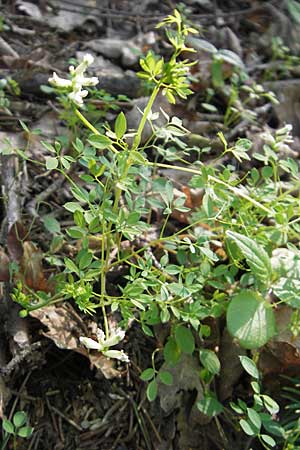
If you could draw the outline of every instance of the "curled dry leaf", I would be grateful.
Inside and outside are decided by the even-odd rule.
[[[49,338],[61,349],[74,350],[87,356],[87,351],[79,345],[79,336],[88,333],[88,331],[84,323],[74,310],[71,305],[65,304],[61,306],[50,305],[30,312],[31,316],[39,320],[42,324],[48,328],[48,332],[43,332],[43,335]]]

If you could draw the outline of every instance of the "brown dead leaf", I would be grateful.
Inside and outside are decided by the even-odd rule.
[[[86,323],[81,318],[70,304],[64,304],[60,306],[51,305],[30,312],[31,316],[39,320],[42,324],[48,328],[48,332],[41,332],[44,336],[52,340],[58,348],[63,349],[72,350],[88,358],[93,366],[102,372],[105,378],[110,379],[122,376],[125,373],[115,369],[115,361],[107,358],[99,352],[95,351],[89,351],[80,344],[79,336],[89,336],[94,334],[97,329],[97,324],[90,320]]]
[[[80,317],[77,314],[70,304],[65,304],[60,306],[50,305],[30,312],[31,316],[39,320],[42,324],[48,328],[48,332],[43,332],[43,335],[51,339],[60,349],[74,350],[87,356],[87,352],[80,346],[79,339],[80,336],[86,336],[88,332],[87,328]]]
[[[290,306],[284,305],[277,309],[275,312],[276,323],[278,332],[276,336],[266,345],[261,354],[259,361],[259,368],[263,373],[264,375],[272,373],[283,373],[291,370],[300,368],[300,336],[294,337],[289,327],[293,310]]]
[[[92,365],[93,366],[100,370],[106,379],[111,379],[115,378],[120,377],[124,374],[124,370],[123,373],[115,368],[116,361],[112,359],[110,359],[106,357],[100,353],[95,351],[96,352],[90,352],[88,356]]]
[[[37,248],[35,244],[29,241],[25,241],[23,244],[23,254],[21,262],[21,273],[24,278],[26,285],[32,289],[36,291],[49,291],[48,283],[43,271],[42,261],[43,255],[41,251]]]
[[[4,250],[0,248],[0,282],[8,282],[10,278],[9,269],[9,259]]]
[[[26,231],[24,227],[21,222],[16,222],[16,223],[12,225],[10,229],[8,230],[7,239],[7,247],[9,255],[13,261],[15,261],[19,262],[21,259],[23,255],[23,242],[26,236]]]

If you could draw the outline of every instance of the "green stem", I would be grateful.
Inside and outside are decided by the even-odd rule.
[[[143,130],[145,126],[147,119],[155,100],[158,94],[160,89],[160,85],[158,83],[154,89],[151,95],[147,105],[145,109],[134,139],[133,145],[132,146],[131,151],[136,151],[140,144]]]
[[[208,175],[208,179],[224,186],[236,195],[243,198],[247,200],[257,207],[261,209],[267,213],[272,217],[274,216],[274,212],[270,209],[260,203],[242,191],[238,188],[234,187],[211,175]],[[177,166],[170,165],[161,163],[154,163],[148,162],[148,165],[154,167],[156,166],[159,167],[186,172],[199,175],[201,174],[200,170],[193,169]]]
[[[101,135],[101,133],[89,122],[77,108],[75,108],[75,113],[77,116],[87,128],[91,130],[94,134],[99,135]],[[118,154],[118,151],[111,145],[108,147],[113,153]]]
[[[10,436],[8,433],[4,438],[1,444],[1,446],[0,450],[5,450],[5,449],[10,438]]]

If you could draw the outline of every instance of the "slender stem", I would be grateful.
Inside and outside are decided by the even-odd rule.
[[[95,134],[97,135],[101,135],[101,133],[89,122],[77,108],[75,108],[75,113],[80,120],[81,120],[83,124]],[[119,153],[111,144],[108,148],[114,153],[117,154]]]
[[[142,133],[146,123],[149,114],[160,89],[160,85],[158,83],[154,89],[151,95],[147,105],[145,109],[134,139],[133,145],[132,146],[131,151],[136,151],[139,146],[141,141]]]
[[[215,177],[211,175],[208,175],[208,179],[224,186],[232,192],[238,196],[243,198],[247,200],[257,207],[263,210],[267,213],[272,216],[274,215],[274,211],[273,211],[257,201],[242,191],[238,188],[230,185]],[[199,175],[201,174],[200,170],[171,165],[160,163],[154,163],[148,162],[148,166],[154,166],[176,170],[190,173]]]

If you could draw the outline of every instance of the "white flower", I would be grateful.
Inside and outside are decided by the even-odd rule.
[[[49,78],[49,83],[59,88],[68,88],[72,87],[72,81],[70,80],[64,79],[60,77],[55,73],[57,72],[53,72],[53,74],[52,78]]]
[[[102,346],[96,341],[90,338],[86,337],[80,337],[79,339],[82,344],[89,349],[97,350],[101,351],[102,350]]]
[[[83,105],[83,98],[87,96],[88,95],[88,91],[86,90],[75,90],[77,91],[72,91],[72,92],[68,94],[68,98],[75,103],[79,107]]]
[[[129,358],[127,354],[126,355],[122,349],[121,351],[115,350],[106,350],[108,351],[103,351],[103,353],[107,358],[111,359],[111,358],[120,360],[120,361],[128,363],[130,362]]]
[[[99,81],[97,77],[85,77],[84,74],[88,66],[93,63],[94,59],[92,55],[86,54],[83,58],[82,62],[75,68],[72,66],[69,67],[69,71],[72,79],[66,79],[60,78],[54,71],[52,78],[49,79],[49,83],[56,87],[69,90],[68,96],[70,100],[76,104],[76,106],[81,107],[83,104],[83,100],[88,94],[88,90],[82,90],[82,86],[93,86],[97,85]]]
[[[124,339],[125,335],[125,331],[119,328],[111,332],[110,336],[107,339],[102,329],[97,329],[97,341],[87,337],[80,337],[79,339],[82,344],[89,349],[97,350],[103,353],[107,358],[111,358],[118,359],[124,362],[129,362],[129,359],[122,349],[121,351],[115,350],[109,350],[109,346],[110,347],[117,345],[120,341]]]

